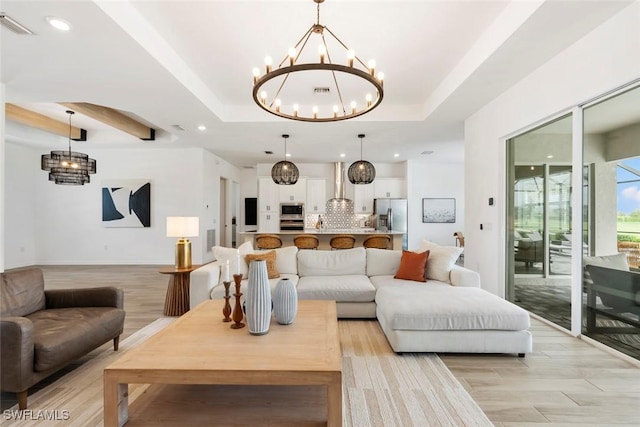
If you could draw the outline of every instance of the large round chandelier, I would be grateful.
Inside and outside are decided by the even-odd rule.
[[[61,185],[83,185],[90,182],[89,174],[96,174],[96,160],[91,158],[86,154],[79,152],[71,151],[71,137],[72,133],[71,118],[75,112],[67,109],[66,113],[69,114],[69,127],[68,150],[55,150],[41,156],[41,169],[49,172],[49,180]]]
[[[286,119],[311,122],[329,122],[350,119],[363,115],[377,107],[383,99],[383,84],[384,74],[376,71],[375,61],[371,60],[366,64],[327,27],[320,24],[320,5],[325,0],[313,0],[317,5],[317,20],[288,52],[277,68],[273,68],[273,60],[268,55],[265,59],[265,70],[264,75],[259,68],[253,68],[253,98],[258,106],[270,113]],[[320,37],[317,55],[302,53],[314,34]],[[307,90],[311,93],[311,86],[317,81],[321,82],[321,87],[313,87],[314,95],[330,93],[332,101],[309,98],[309,94],[302,92]],[[330,47],[344,50],[343,56],[331,56]],[[298,90],[288,88],[297,85],[304,86]],[[346,93],[345,87],[349,87],[353,93]],[[332,62],[344,60],[346,65]],[[291,80],[297,80],[302,83],[293,84]],[[339,79],[342,85],[342,90],[339,84]]]

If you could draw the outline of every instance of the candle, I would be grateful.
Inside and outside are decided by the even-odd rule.
[[[239,274],[240,258],[240,253],[238,248],[237,252],[237,256],[236,269],[236,274]]]
[[[229,278],[230,272],[229,274],[230,268],[230,262],[227,258],[226,262],[225,275],[225,281],[228,282],[230,281],[230,276]]]

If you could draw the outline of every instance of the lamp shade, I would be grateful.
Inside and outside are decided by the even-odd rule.
[[[167,217],[166,225],[167,233],[167,237],[177,237],[181,238],[186,237],[195,237],[199,235],[199,217]]]

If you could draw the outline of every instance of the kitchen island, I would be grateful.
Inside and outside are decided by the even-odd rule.
[[[331,249],[329,243],[331,238],[336,235],[343,234],[349,234],[355,236],[355,247],[362,247],[365,239],[370,236],[384,234],[391,236],[391,246],[389,249],[401,250],[403,247],[403,238],[406,233],[398,232],[389,232],[377,230],[370,228],[329,229],[322,229],[309,228],[299,231],[282,231],[275,233],[265,233],[254,231],[239,232],[239,237],[238,245],[248,241],[255,247],[255,236],[262,234],[272,234],[280,236],[284,246],[294,246],[293,240],[295,236],[307,234],[316,236],[319,240],[319,245],[318,249]]]

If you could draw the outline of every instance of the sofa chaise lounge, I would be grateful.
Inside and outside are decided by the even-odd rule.
[[[334,251],[324,250],[299,250],[295,246],[276,249],[276,265],[281,277],[269,279],[273,290],[282,276],[295,282],[299,299],[328,299],[337,301],[338,318],[377,318],[393,350],[398,353],[409,352],[517,353],[521,356],[532,351],[529,312],[480,288],[480,277],[476,272],[450,263],[443,277],[439,271],[440,280],[431,279],[421,282],[393,278],[401,264],[402,251],[367,248],[358,248]],[[209,298],[223,298],[224,292],[220,277],[224,260],[223,253],[216,257],[223,259],[205,265],[191,273],[190,303],[192,307]],[[437,258],[437,248],[432,248],[428,263],[443,264]],[[246,294],[247,279],[243,279],[241,291]],[[239,271],[246,271],[247,265],[234,266]],[[241,247],[240,252],[249,253],[253,250]]]

